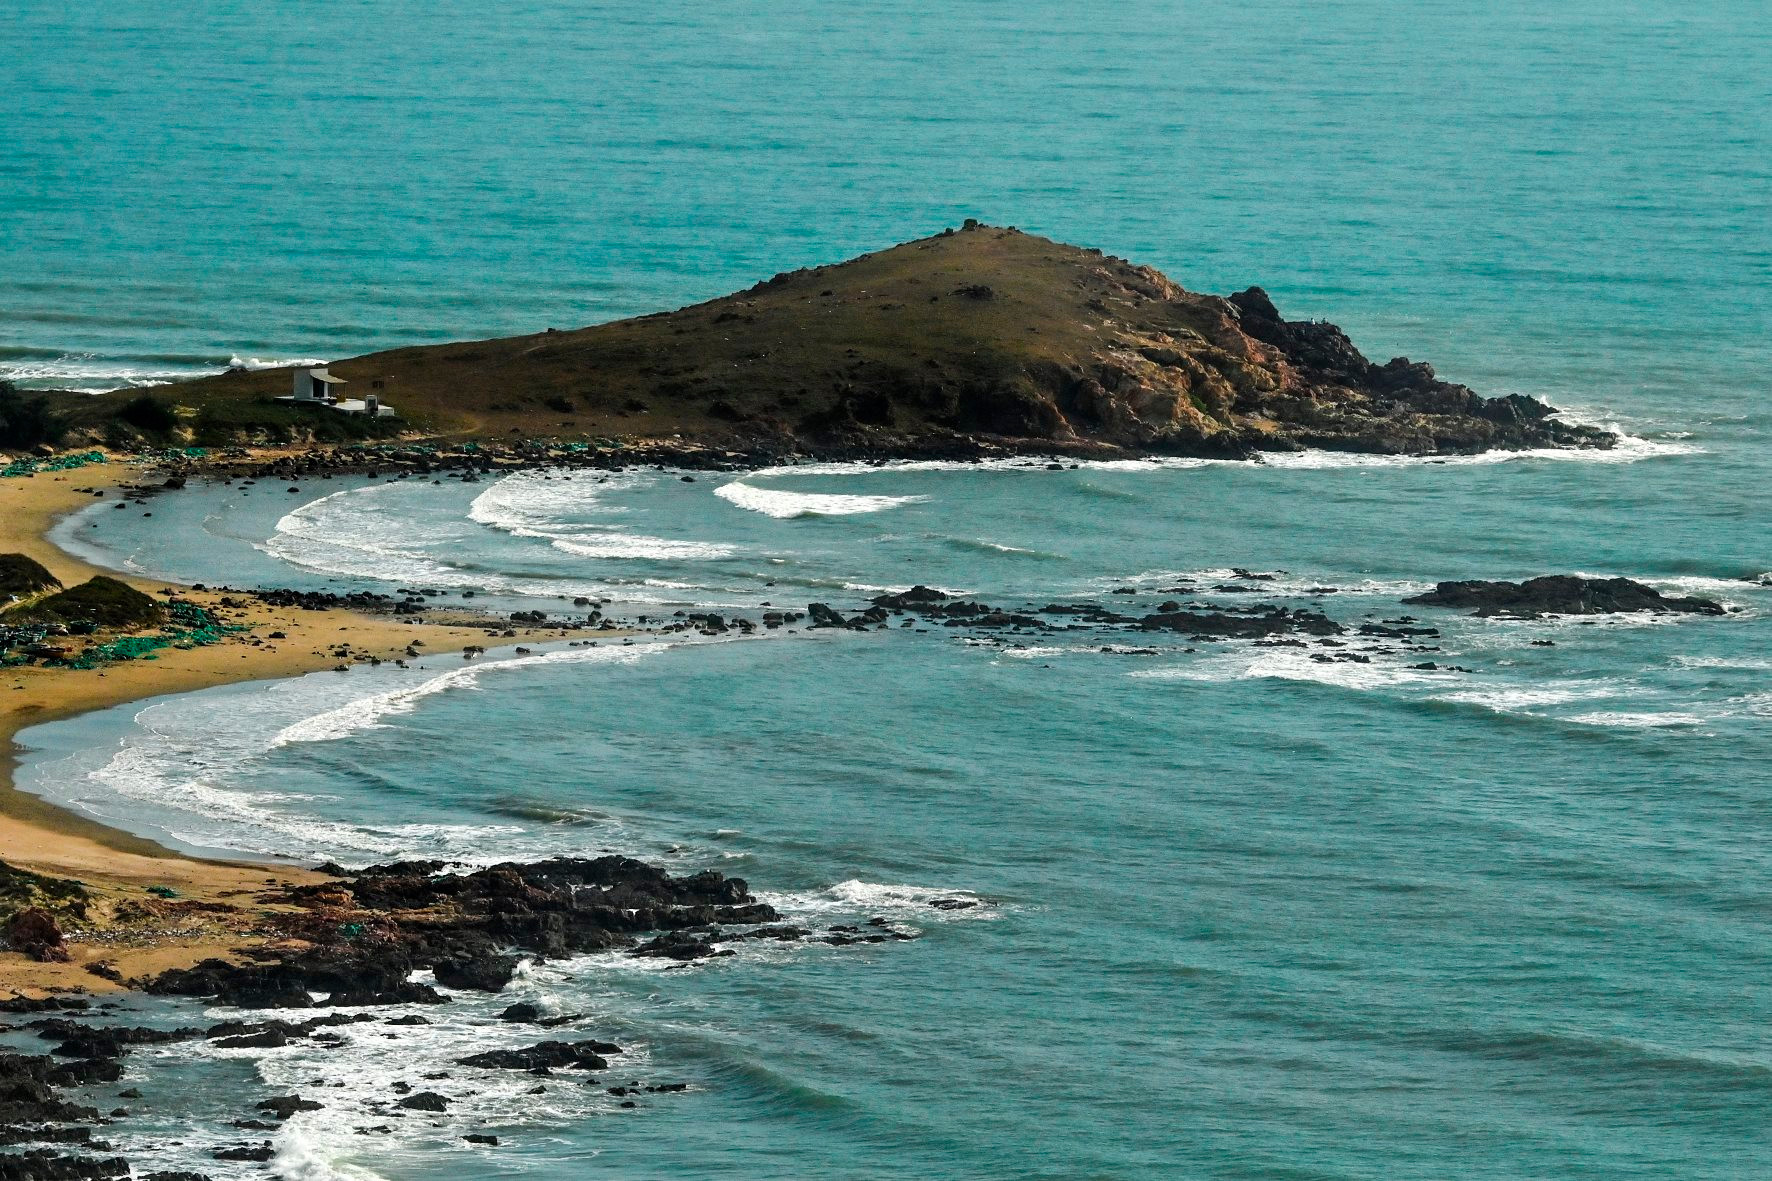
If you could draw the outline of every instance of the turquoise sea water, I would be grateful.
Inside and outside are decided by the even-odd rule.
[[[739,476],[621,476],[195,489],[155,501],[152,518],[98,507],[61,528],[63,541],[112,564],[211,583],[432,588],[556,611],[589,594],[625,613],[841,604],[921,580],[1004,604],[1087,598],[1149,606],[1185,576],[1212,586],[1233,566],[1277,573],[1261,597],[1361,623],[1438,578],[1620,573],[1732,604],[1724,619],[1492,624],[1437,611],[1445,671],[1393,652],[1326,666],[1297,650],[1059,635],[1008,650],[938,630],[510,650],[144,703],[30,732],[29,788],[186,847],[355,861],[438,854],[478,860],[605,848],[742,875],[788,914],[825,923],[889,916],[923,937],[874,949],[770,948],[679,973],[616,957],[534,967],[517,988],[635,1051],[608,1081],[690,1082],[629,1111],[596,1090],[454,1080],[451,1119],[363,1137],[373,1103],[481,1042],[523,1038],[489,1019],[509,998],[457,1001],[452,1021],[334,1052],[137,1050],[143,1124],[114,1137],[140,1157],[240,1177],[206,1157],[248,1094],[315,1090],[328,1100],[277,1136],[284,1177],[1760,1178],[1772,1163],[1767,822],[1772,701],[1767,479],[1772,28],[1759,5],[1387,6],[734,5],[693,15],[565,5],[156,6],[18,7],[13,100],[0,105],[0,364],[34,383],[82,389],[255,358],[332,357],[405,342],[565,325],[677,304],[979,215],[1150,261],[1196,289],[1265,284],[1288,313],[1335,318],[1377,357],[1408,352],[1489,393],[1525,391],[1630,433],[1619,455],[1438,464],[1307,456],[1271,464],[782,471]],[[962,893],[983,905],[945,913],[926,903]],[[495,1151],[456,1139],[481,1128],[505,1138]]]

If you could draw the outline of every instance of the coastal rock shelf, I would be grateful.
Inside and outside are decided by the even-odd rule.
[[[121,1082],[124,1057],[137,1047],[202,1040],[217,1049],[280,1051],[297,1044],[325,1049],[350,1045],[349,1027],[366,1026],[397,1040],[397,1029],[449,1021],[450,993],[497,993],[512,981],[522,956],[543,959],[617,951],[687,963],[734,953],[725,945],[757,940],[843,946],[914,939],[884,918],[816,930],[782,923],[774,908],[755,899],[743,880],[706,871],[680,878],[628,857],[608,856],[503,864],[469,872],[452,872],[441,862],[402,862],[354,870],[323,866],[335,881],[279,889],[258,902],[276,902],[274,941],[240,952],[239,961],[215,959],[130,982],[152,994],[197,998],[243,1010],[323,1009],[306,1020],[267,1016],[160,1028],[122,1023],[119,1006],[73,998],[0,1000],[0,1012],[25,1017],[23,1027],[52,1046],[48,1054],[0,1053],[0,1145],[46,1144],[23,1153],[0,1152],[0,1178],[104,1178],[133,1176],[126,1161],[92,1135],[92,1127],[127,1119],[125,1108],[109,1113],[61,1095],[65,1091]],[[508,1005],[493,1026],[558,1030],[553,1037],[456,1056],[452,1065],[474,1071],[591,1076],[608,1069],[624,1047],[586,1034],[587,1017],[576,1014],[546,1016],[532,1003]],[[432,1090],[397,1080],[390,1095],[357,1116],[397,1118],[404,1113],[446,1113],[461,1096],[449,1073],[431,1073]],[[325,1109],[329,1100],[319,1092],[264,1097],[232,1125],[243,1131],[272,1131],[299,1113]],[[210,1153],[217,1160],[264,1161],[273,1155],[270,1141],[217,1144]],[[681,1093],[687,1083],[632,1083],[602,1088],[628,1108],[633,1096]],[[978,905],[972,899],[938,899],[929,904],[939,909]],[[492,1147],[500,1140],[475,1131],[465,1138]],[[438,987],[412,979],[423,969],[431,971]],[[437,1005],[435,1019],[410,1009]],[[143,1097],[134,1087],[117,1097]]]

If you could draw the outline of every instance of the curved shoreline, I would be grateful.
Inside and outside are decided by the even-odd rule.
[[[72,963],[40,963],[12,950],[0,950],[0,988],[11,991],[115,990],[121,985],[86,970],[101,959],[123,978],[149,975],[264,941],[252,933],[252,911],[263,892],[324,879],[298,866],[196,858],[58,806],[18,789],[15,780],[24,752],[14,737],[26,728],[136,701],[235,683],[289,678],[338,666],[331,649],[345,641],[362,654],[390,658],[401,655],[419,628],[429,643],[481,644],[484,629],[412,623],[334,609],[315,611],[252,602],[230,618],[250,629],[212,646],[188,650],[165,648],[152,660],[117,663],[90,670],[32,667],[5,669],[0,681],[0,743],[5,747],[0,776],[0,862],[49,877],[77,879],[91,892],[100,915],[124,899],[140,901],[149,886],[168,886],[182,899],[226,909],[203,915],[195,934],[191,912],[172,919],[178,933],[150,927],[108,928],[101,917],[92,929],[68,932]],[[93,500],[91,488],[109,492],[145,474],[143,465],[116,461],[70,471],[0,479],[0,552],[25,552],[69,585],[104,572],[51,543],[49,533],[60,520]],[[127,576],[123,580],[150,594],[171,588],[198,604],[216,606],[221,596],[163,582]],[[287,642],[267,643],[262,637],[273,630],[286,633]]]

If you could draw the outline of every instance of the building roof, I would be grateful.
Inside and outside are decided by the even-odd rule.
[[[344,384],[347,380],[333,375],[323,369],[309,369],[310,376],[319,381],[329,384]]]

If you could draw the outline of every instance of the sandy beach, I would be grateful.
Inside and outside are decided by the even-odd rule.
[[[187,964],[263,940],[254,930],[262,892],[277,886],[322,879],[298,867],[196,860],[61,809],[16,789],[13,779],[21,752],[12,739],[24,728],[127,702],[236,682],[296,676],[371,657],[398,659],[415,638],[438,654],[486,642],[485,629],[429,625],[340,611],[273,608],[251,600],[242,608],[223,608],[220,595],[134,578],[125,580],[150,595],[171,589],[246,629],[217,644],[188,650],[165,648],[154,659],[122,662],[91,670],[34,667],[6,669],[0,680],[0,740],[8,751],[0,786],[0,860],[19,869],[82,882],[96,899],[91,929],[68,931],[72,963],[44,965],[13,951],[0,951],[0,987],[28,992],[77,988],[101,991],[120,986],[86,969],[101,962],[124,980]],[[140,465],[113,462],[69,471],[0,479],[0,552],[20,552],[39,560],[68,587],[102,572],[53,546],[46,534],[58,520],[93,500],[92,488],[110,491],[144,477]],[[147,886],[168,887],[178,896],[172,902],[148,894]],[[334,654],[343,643],[351,648],[350,661]]]

